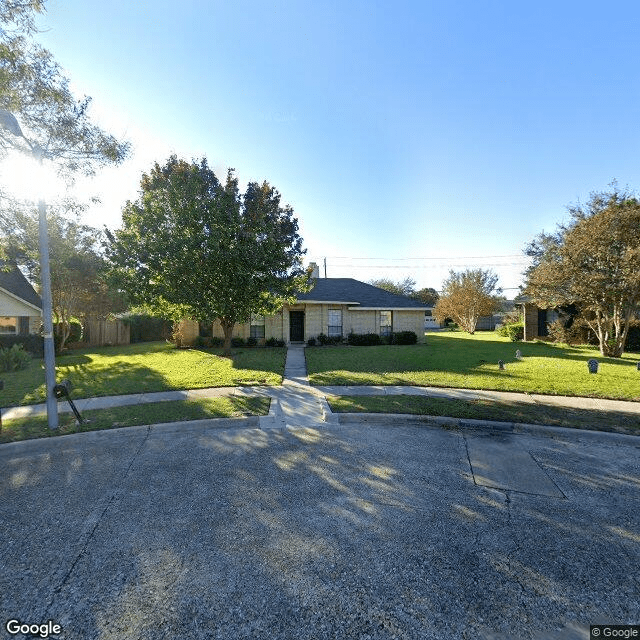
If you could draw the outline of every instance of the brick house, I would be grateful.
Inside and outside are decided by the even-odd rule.
[[[429,308],[419,301],[391,293],[366,283],[350,278],[320,278],[317,266],[313,264],[313,285],[312,291],[298,295],[295,304],[285,305],[281,311],[272,316],[253,316],[250,322],[235,325],[232,336],[245,339],[252,337],[258,340],[273,338],[289,343],[304,342],[321,334],[346,337],[350,333],[375,333],[381,335],[407,330],[414,331],[420,341],[424,335],[425,313]],[[194,321],[184,320],[180,323],[184,343],[193,343],[200,334],[223,338],[224,333],[218,320],[211,325],[203,326]]]
[[[42,323],[42,302],[40,297],[19,269],[15,266],[9,266],[7,270],[2,270],[8,267],[0,262],[0,335],[7,336],[38,334]]]
[[[517,298],[515,303],[521,307],[524,323],[524,341],[530,341],[548,336],[548,325],[553,322],[559,319],[561,315],[557,309],[553,309],[541,308],[534,304],[528,296],[522,295]]]

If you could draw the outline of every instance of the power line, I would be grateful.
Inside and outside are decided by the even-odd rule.
[[[457,256],[448,258],[446,257],[426,256],[420,257],[390,258],[378,256],[379,257],[360,257],[338,256],[326,256],[327,259],[354,260],[385,260],[389,261],[428,260],[453,260],[488,259],[510,258],[513,259],[529,260],[530,258],[521,254],[510,254],[508,255],[476,256]]]

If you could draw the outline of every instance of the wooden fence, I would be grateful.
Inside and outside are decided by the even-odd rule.
[[[85,323],[84,332],[85,330],[85,338],[84,342],[90,346],[107,346],[124,345],[130,343],[130,327],[120,320],[114,321],[96,320],[90,320]]]

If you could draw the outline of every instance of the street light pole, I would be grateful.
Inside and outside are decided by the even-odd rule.
[[[48,230],[46,215],[46,204],[44,198],[40,197],[38,202],[39,220],[39,242],[43,311],[46,402],[49,429],[58,429],[58,421],[57,400],[54,393],[54,387],[56,383],[55,364],[55,349],[53,336],[52,301],[49,259]],[[0,126],[15,135],[24,139],[31,149],[33,155],[42,166],[43,154],[42,149],[37,145],[33,145],[25,138],[14,115],[0,108]]]
[[[48,228],[46,214],[46,204],[43,197],[38,200],[39,222],[39,245],[43,309],[44,349],[46,395],[46,404],[49,429],[58,429],[58,421],[57,400],[54,393],[54,388],[56,384],[55,361],[55,348],[53,334],[53,319],[51,283],[49,257]],[[39,164],[42,165],[42,150],[38,146],[35,151]]]

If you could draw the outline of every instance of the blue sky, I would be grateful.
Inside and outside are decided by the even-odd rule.
[[[92,96],[95,119],[134,144],[134,155],[124,166],[103,171],[89,188],[102,196],[103,205],[91,211],[89,220],[95,225],[119,226],[122,203],[136,197],[141,173],[173,152],[188,159],[204,156],[222,178],[228,166],[235,168],[241,181],[267,179],[297,211],[309,261],[327,259],[329,276],[414,278],[420,286],[439,287],[449,268],[494,267],[508,295],[521,283],[522,249],[540,230],[551,231],[566,215],[566,206],[607,187],[612,179],[638,189],[640,162],[639,2],[514,2],[470,1],[448,2],[356,1],[324,2],[190,1],[178,2],[50,0],[38,39],[64,67],[78,93]]]

